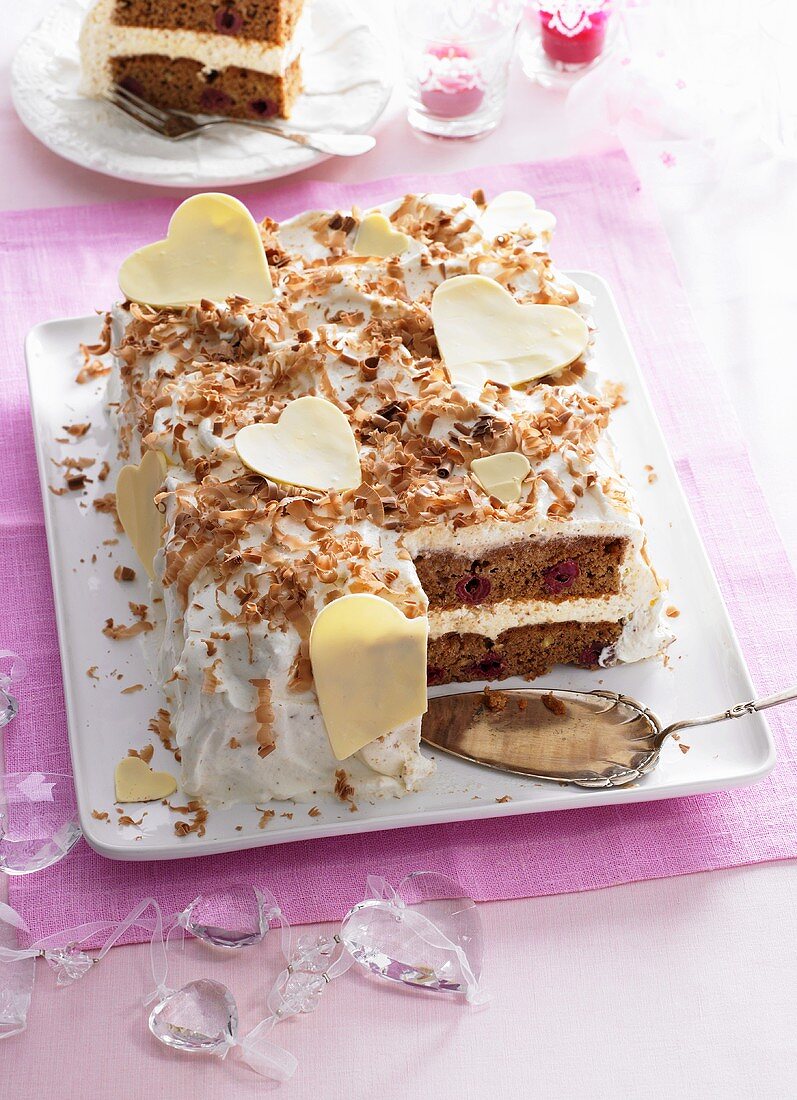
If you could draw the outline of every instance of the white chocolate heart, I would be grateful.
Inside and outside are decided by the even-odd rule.
[[[472,473],[488,494],[497,498],[504,503],[515,503],[521,498],[522,483],[532,467],[526,456],[518,452],[506,452],[472,460],[470,466]]]
[[[235,447],[241,461],[252,470],[279,483],[321,490],[342,490],[356,488],[362,481],[357,444],[348,421],[343,413],[332,403],[321,398],[306,396],[290,402],[283,411],[278,422],[273,424],[251,424],[239,430],[235,438]]]
[[[358,229],[353,248],[353,252],[358,255],[384,258],[401,254],[409,247],[410,238],[402,232],[394,230],[386,216],[378,212],[373,212],[364,217]]]
[[[179,306],[198,303],[204,298],[218,303],[234,295],[243,297],[258,305],[273,299],[273,286],[263,245],[256,222],[246,207],[232,196],[219,193],[208,193],[191,197],[183,202],[172,216],[165,239],[139,249],[125,260],[119,272],[119,286],[128,299],[155,306]]]
[[[343,596],[326,605],[315,619],[310,636],[310,655],[316,693],[335,759],[344,760],[380,736],[423,714],[427,706],[426,679],[427,617],[410,619],[388,601],[376,595],[363,593]]]
[[[163,517],[155,505],[154,498],[161,488],[166,475],[167,463],[164,455],[161,451],[150,450],[145,453],[139,465],[132,464],[122,467],[117,478],[116,487],[116,509],[120,521],[150,579],[154,579],[153,560],[162,543]]]
[[[480,219],[480,224],[485,237],[490,240],[503,233],[513,232],[523,228],[529,228],[534,236],[552,232],[556,224],[555,216],[547,211],[538,209],[533,197],[522,191],[508,191],[500,194],[488,204]]]
[[[531,303],[521,304],[495,280],[479,275],[463,275],[448,279],[438,286],[433,295],[431,309],[435,334],[440,352],[454,384],[465,384],[481,388],[488,380],[515,386],[557,372],[577,359],[587,347],[589,335],[586,323],[574,310],[563,306]]]
[[[145,761],[135,756],[127,756],[115,768],[115,787],[116,801],[121,803],[154,801],[168,797],[176,791],[177,785],[175,778],[168,773],[153,771]]]

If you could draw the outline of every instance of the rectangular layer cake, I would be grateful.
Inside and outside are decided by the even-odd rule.
[[[274,286],[274,299],[258,307],[241,297],[180,308],[158,308],[126,300],[113,311],[114,370],[110,395],[123,459],[137,461],[149,448],[163,451],[169,463],[160,505],[165,511],[163,546],[154,559],[153,605],[164,611],[156,674],[167,693],[186,794],[211,802],[310,797],[345,786],[357,799],[417,789],[434,766],[419,750],[420,715],[386,732],[342,762],[332,753],[314,683],[309,640],[315,617],[343,594],[369,593],[386,599],[410,620],[428,619],[428,681],[430,685],[540,676],[558,663],[596,668],[653,656],[663,649],[662,588],[648,560],[643,529],[606,433],[618,396],[610,383],[611,363],[600,363],[587,294],[554,267],[547,252],[554,220],[522,196],[488,205],[476,196],[408,195],[381,208],[384,224],[356,209],[307,213],[280,224],[266,219],[260,230]],[[484,379],[468,380],[454,366],[454,350],[442,355],[443,325],[433,306],[441,286],[464,275],[475,290],[497,294],[523,324],[550,319],[540,305],[584,328],[586,346],[572,362],[524,382],[493,381],[518,365],[515,358],[481,364]],[[235,438],[249,424],[277,424],[285,409],[307,394],[323,398],[345,414],[359,454],[361,485],[341,491],[315,490],[266,476],[241,462]],[[510,455],[521,471],[511,485],[493,485],[481,460]],[[510,339],[516,319],[497,316],[467,341]],[[545,337],[561,342],[560,320]],[[477,323],[466,310],[461,327]]]
[[[240,118],[288,117],[301,88],[300,56],[305,22],[302,18],[303,0],[177,0],[98,0],[85,20],[80,39],[83,94],[101,98],[115,83],[158,107]]]

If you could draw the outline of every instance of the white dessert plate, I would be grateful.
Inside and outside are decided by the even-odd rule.
[[[701,729],[665,745],[659,767],[639,784],[625,789],[591,791],[502,774],[437,753],[438,773],[424,790],[401,798],[359,803],[356,812],[333,798],[319,796],[314,805],[277,802],[210,810],[205,835],[175,836],[174,821],[186,818],[158,802],[123,808],[138,825],[118,825],[113,783],[114,766],[130,749],[155,744],[153,767],[176,772],[175,762],[147,726],[165,700],[148,673],[140,640],[111,641],[100,633],[107,618],[131,622],[128,601],[148,602],[140,568],[135,583],[119,583],[112,578],[116,566],[137,563],[124,535],[112,546],[105,541],[117,537],[109,517],[93,509],[91,499],[112,489],[115,481],[115,441],[103,409],[104,379],[79,386],[74,379],[79,367],[78,344],[97,340],[97,316],[41,324],[30,332],[26,345],[32,409],[56,607],[72,759],[81,823],[89,844],[107,857],[132,860],[177,858],[311,838],[469,819],[663,799],[749,784],[765,775],[774,765],[776,751],[765,719],[760,714]],[[595,672],[561,667],[535,683],[584,690],[602,687],[632,695],[667,720],[716,711],[755,694],[726,610],[687,505],[611,292],[598,276],[572,272],[572,277],[594,294],[601,364],[611,364],[611,377],[624,385],[629,404],[617,411],[613,430],[625,472],[636,491],[657,569],[671,581],[670,603],[681,612],[672,622],[678,636],[665,657]],[[54,495],[48,487],[64,482],[54,462],[81,453],[98,461],[85,472],[95,479],[86,493]],[[65,424],[90,421],[92,427],[82,441],[63,443]],[[102,459],[111,462],[111,474],[105,482],[95,480]],[[170,802],[180,806],[187,800],[178,793]],[[523,686],[524,680],[507,680],[505,686]],[[143,687],[126,695],[122,691],[139,683]],[[91,815],[108,813],[107,822]]]
[[[224,187],[282,177],[307,168],[328,157],[275,136],[232,124],[215,127],[187,141],[173,143],[144,130],[107,103],[82,97],[78,91],[80,73],[78,39],[83,19],[93,0],[65,0],[53,8],[19,47],[12,63],[12,98],[23,125],[55,153],[81,166],[121,179],[161,186],[186,187]],[[364,16],[347,0],[313,0],[303,60],[305,92],[297,101],[289,125],[307,131],[338,130],[356,133],[369,131],[384,111],[393,85],[376,36]]]

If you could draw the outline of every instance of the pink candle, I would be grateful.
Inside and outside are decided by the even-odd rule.
[[[458,118],[472,114],[481,106],[485,93],[484,80],[478,66],[467,49],[462,46],[451,44],[431,47],[427,52],[427,67],[420,80],[420,98],[423,105],[430,114],[443,118]]]
[[[602,53],[604,47],[610,6],[609,0],[566,0],[560,3],[540,3],[541,39],[544,51],[551,60],[570,65],[581,65],[590,63]]]

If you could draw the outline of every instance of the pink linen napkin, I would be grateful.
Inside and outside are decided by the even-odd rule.
[[[366,873],[381,873],[394,883],[410,870],[430,867],[454,876],[476,900],[535,896],[797,856],[797,755],[789,731],[789,710],[771,712],[780,758],[775,773],[754,787],[663,802],[531,815],[327,839],[178,862],[128,863],[106,861],[82,843],[63,862],[36,875],[9,881],[9,899],[37,937],[88,920],[120,918],[142,896],[153,893],[170,913],[225,880],[262,882],[281,900],[292,923],[335,919],[362,896]],[[408,191],[526,190],[559,217],[554,256],[560,267],[599,271],[612,285],[647,378],[670,448],[725,597],[756,686],[762,693],[797,680],[794,634],[797,621],[797,584],[751,470],[733,409],[698,340],[663,230],[623,154],[473,170],[446,177],[403,177],[354,185],[290,181],[274,184],[247,200],[255,215],[283,218],[305,209],[370,205]],[[6,769],[71,771],[47,555],[28,408],[22,348],[25,331],[40,321],[104,309],[117,297],[116,274],[120,261],[133,248],[161,236],[176,202],[157,201],[0,214],[0,349],[0,452],[4,469],[0,483],[0,644],[26,656],[31,673],[21,689],[22,713],[6,735]],[[700,409],[699,433],[688,411]]]

